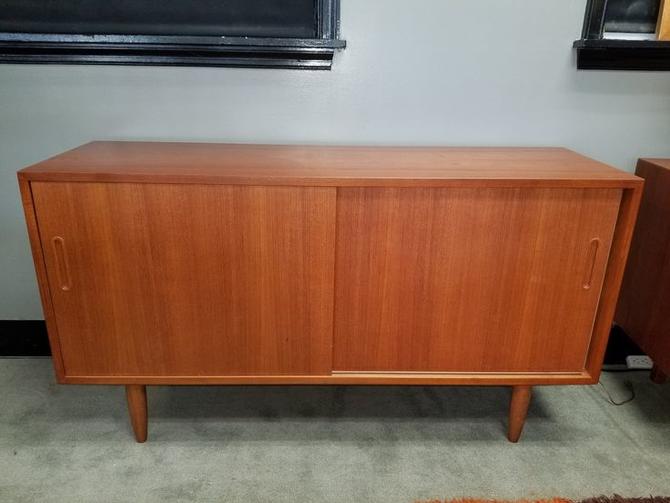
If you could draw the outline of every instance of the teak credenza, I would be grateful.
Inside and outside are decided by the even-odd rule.
[[[131,420],[138,442],[147,437],[146,384],[276,384],[503,385],[512,387],[508,438],[519,440],[533,385],[597,383],[642,190],[642,179],[560,148],[357,148],[169,143],[93,142],[18,172],[19,180],[58,382],[125,385]]]

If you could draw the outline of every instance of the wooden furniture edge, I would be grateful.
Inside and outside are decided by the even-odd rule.
[[[644,186],[644,182],[641,178],[636,187],[624,190],[623,193],[608,262],[599,304],[596,314],[592,336],[585,367],[596,383],[599,379],[606,348],[614,317],[619,294],[641,200]]]
[[[268,385],[458,385],[489,386],[588,384],[597,382],[588,371],[570,373],[420,373],[373,373],[335,372],[329,375],[312,376],[308,375],[204,376],[86,376],[64,375],[63,384],[94,384],[109,385],[113,384],[168,385],[243,385],[247,384]]]
[[[420,187],[433,188],[523,188],[533,187],[542,188],[633,188],[640,182],[634,178],[618,179],[596,178],[575,179],[565,178],[542,179],[526,178],[388,178],[304,177],[300,178],[249,176],[250,177],[204,175],[200,174],[184,175],[123,174],[52,172],[19,172],[19,178],[30,181],[49,182],[63,182],[134,183],[163,184],[237,185],[304,187],[395,187],[416,188]]]
[[[50,181],[58,180],[112,182],[277,185],[299,186],[462,187],[474,183],[480,186],[544,186],[620,188],[634,186],[636,176],[563,147],[502,147],[301,145],[171,142],[93,141],[23,168],[19,174],[29,180]],[[473,171],[461,172],[462,156],[488,154],[497,155],[506,167],[500,173]],[[205,162],[202,170],[189,169],[182,157],[192,151],[208,159],[213,155],[223,156],[222,163]],[[378,170],[369,170],[370,159],[381,153],[408,157],[402,165],[388,166],[382,161]],[[532,157],[538,154],[556,154],[559,160],[573,166],[567,173],[561,170],[555,171],[556,163],[541,157]],[[280,161],[290,154],[298,158],[294,164],[284,162],[275,170],[261,170],[276,156]],[[528,167],[535,162],[549,169],[542,177]],[[160,158],[178,152],[180,160],[162,165]],[[433,154],[433,159],[410,157],[422,151]],[[444,169],[425,171],[426,163],[436,163]],[[252,162],[255,155],[262,156],[262,164]],[[250,172],[240,167],[251,161]],[[517,163],[525,164],[525,168],[518,169]],[[304,168],[309,163],[316,170]]]
[[[46,270],[46,265],[41,244],[37,219],[35,212],[30,182],[19,173],[18,180],[21,197],[36,274],[47,330],[57,381],[61,384],[65,383],[65,374],[64,363],[60,346],[56,321]]]

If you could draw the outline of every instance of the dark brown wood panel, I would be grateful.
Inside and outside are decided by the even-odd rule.
[[[657,366],[665,373],[670,373],[670,159],[641,159],[638,164],[636,174],[645,179],[645,188],[625,274],[615,320],[652,359]]]
[[[584,367],[622,194],[620,189],[437,189],[345,188],[338,191],[334,365],[336,371],[441,371],[464,372],[475,369],[481,372],[581,372]]]
[[[322,375],[331,372],[335,217],[335,189],[243,186],[32,182],[32,188],[66,376],[121,376]]]
[[[200,183],[311,186],[507,186],[632,187],[640,182],[634,176],[568,150],[560,148],[348,147],[176,143],[164,142],[93,142],[22,170],[18,176],[31,180],[118,181],[152,183]]]

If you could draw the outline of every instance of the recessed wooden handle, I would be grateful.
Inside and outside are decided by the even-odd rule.
[[[598,250],[600,246],[600,238],[593,238],[590,242],[589,248],[587,256],[586,264],[583,282],[583,289],[588,290],[592,287],[593,276]]]
[[[57,236],[52,239],[53,250],[56,264],[59,286],[60,289],[64,291],[69,291],[71,288],[71,284],[69,268],[64,238]]]

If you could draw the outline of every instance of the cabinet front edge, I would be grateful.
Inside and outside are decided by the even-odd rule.
[[[593,384],[594,380],[587,371],[567,373],[356,373],[340,372],[329,375],[280,375],[240,376],[172,376],[140,375],[136,376],[126,375],[106,376],[66,375],[62,383],[67,384],[123,384],[168,385],[373,385],[494,385],[498,386],[529,385]]]

